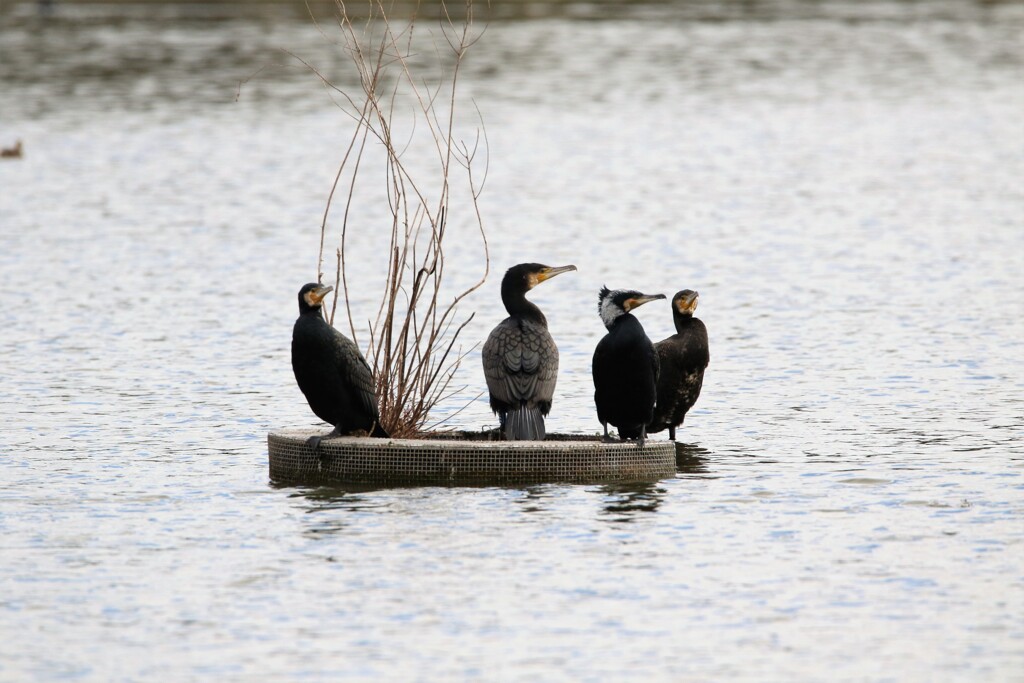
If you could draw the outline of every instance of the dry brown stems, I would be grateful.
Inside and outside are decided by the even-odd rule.
[[[369,0],[370,15],[355,23],[340,0],[337,5],[342,45],[359,78],[356,94],[336,86],[318,70],[314,69],[355,126],[333,184],[323,216],[317,270],[322,281],[329,220],[340,197],[343,201],[336,254],[336,294],[328,320],[333,324],[338,303],[341,299],[352,338],[360,344],[352,306],[349,264],[359,258],[359,273],[368,271],[364,261],[375,262],[385,274],[375,317],[368,321],[368,339],[363,347],[376,381],[382,426],[394,437],[414,436],[425,429],[431,410],[452,393],[452,378],[466,354],[458,339],[474,314],[460,315],[457,306],[483,283],[489,272],[488,245],[478,202],[486,176],[486,134],[477,110],[471,145],[456,137],[459,72],[468,49],[478,40],[481,32],[474,29],[472,1],[466,3],[464,15],[456,20],[442,3],[441,39],[429,40],[432,56],[441,67],[432,78],[423,77],[425,55],[413,51],[424,41],[414,41],[416,16],[399,26],[380,0]],[[461,246],[477,240],[481,249],[480,277],[452,292],[443,287],[447,260],[445,248],[455,238]],[[354,204],[367,198],[358,188],[368,184],[378,189],[389,231],[380,224],[364,225]],[[473,170],[478,153],[484,152],[484,174],[478,179]]]

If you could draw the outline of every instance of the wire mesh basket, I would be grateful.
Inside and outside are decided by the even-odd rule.
[[[652,481],[675,475],[676,449],[672,442],[648,440],[642,449],[634,442],[604,443],[596,436],[568,435],[549,435],[545,441],[493,441],[493,432],[450,433],[423,440],[340,437],[321,441],[316,451],[305,441],[323,432],[296,429],[271,432],[268,436],[269,468],[271,481],[284,484],[444,485],[495,485],[561,482]]]

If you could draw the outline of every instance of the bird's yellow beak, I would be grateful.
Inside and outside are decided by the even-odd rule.
[[[665,294],[657,294],[655,295],[641,295],[641,296],[628,299],[624,302],[624,308],[626,312],[628,312],[648,302],[666,298]]]
[[[677,310],[681,313],[693,313],[697,305],[697,301],[699,296],[698,292],[694,292],[686,297],[680,297],[676,302]]]
[[[538,284],[554,277],[560,274],[571,271],[577,271],[576,265],[567,265],[558,267],[547,267],[540,271],[530,275],[530,287],[532,288]]]
[[[323,285],[309,292],[308,297],[312,306],[313,305],[318,304],[334,289],[333,286],[323,286]]]

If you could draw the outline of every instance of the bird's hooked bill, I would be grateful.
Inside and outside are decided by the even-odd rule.
[[[632,297],[625,302],[625,309],[627,312],[651,301],[667,298],[664,294],[656,294],[654,295],[643,295],[636,297]]]
[[[563,273],[577,270],[576,265],[564,265],[566,266],[550,267],[538,273],[537,278],[539,283]]]
[[[699,296],[698,292],[694,291],[691,291],[679,297],[678,296],[677,305],[678,310],[682,313],[691,312],[695,309],[697,300]]]
[[[321,285],[311,292],[311,298],[318,302],[322,301],[331,291],[333,291],[334,287],[329,285]]]

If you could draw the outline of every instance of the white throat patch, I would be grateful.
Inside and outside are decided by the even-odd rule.
[[[621,290],[617,290],[608,293],[600,302],[599,311],[600,316],[605,327],[610,329],[615,320],[626,313],[621,307],[613,303],[612,299]]]

